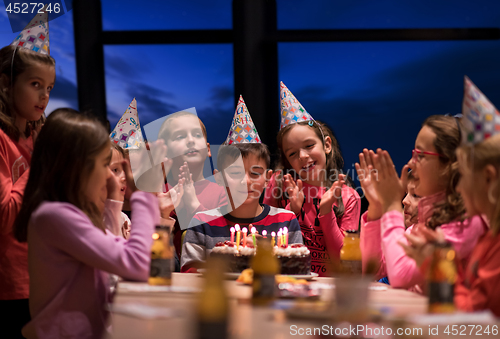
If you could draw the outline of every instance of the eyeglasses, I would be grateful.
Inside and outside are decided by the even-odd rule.
[[[420,159],[419,156],[424,155],[431,155],[440,157],[444,157],[446,156],[438,153],[423,151],[417,149],[413,149],[412,152],[412,159],[413,163],[417,163]]]

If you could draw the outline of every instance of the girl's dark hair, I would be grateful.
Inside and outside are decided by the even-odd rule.
[[[38,121],[27,122],[26,130],[22,131],[15,125],[15,111],[13,108],[12,91],[12,87],[15,83],[18,76],[27,70],[27,68],[37,63],[52,67],[55,67],[55,61],[52,57],[23,48],[17,48],[17,46],[8,45],[0,49],[0,76],[5,78],[0,83],[0,128],[13,140],[18,141],[22,132],[29,136],[32,130],[44,122],[45,118],[43,114]]]
[[[284,174],[291,173],[295,180],[298,179],[297,175],[289,163],[283,151],[283,137],[296,125],[300,125],[307,126],[313,130],[318,138],[322,141],[323,147],[325,144],[325,138],[330,136],[332,150],[326,156],[326,172],[327,174],[324,183],[327,189],[331,187],[334,182],[338,180],[338,174],[342,173],[342,169],[344,165],[344,161],[342,155],[339,144],[332,130],[323,122],[317,120],[310,124],[310,121],[304,121],[288,125],[281,129],[277,136],[277,140],[279,151],[278,163],[275,170],[280,172],[275,177],[276,183],[279,188],[278,192],[284,192],[283,187],[283,178]],[[341,197],[338,201],[338,208],[334,208],[337,219],[343,216],[345,208]],[[286,207],[286,198],[283,193],[278,200],[278,207]],[[349,178],[345,181],[349,186],[353,186]]]
[[[456,153],[457,148],[460,146],[461,137],[459,127],[459,121],[455,117],[439,115],[434,115],[427,118],[421,127],[428,126],[437,135],[434,144],[437,153],[444,155],[438,158],[445,167],[444,173],[448,178],[446,189],[446,200],[435,204],[433,214],[426,224],[432,229],[444,224],[457,220],[463,221],[465,218],[465,209],[462,198],[456,189],[459,179],[458,163]]]
[[[85,213],[96,226],[104,231],[103,217],[94,204],[86,201],[83,194],[83,189],[87,184],[95,165],[95,158],[106,147],[111,153],[109,136],[105,129],[97,119],[82,115],[71,109],[58,109],[49,115],[45,124],[36,140],[32,157],[29,178],[25,190],[22,206],[14,225],[14,235],[18,241],[23,242],[27,241],[27,234],[30,217],[43,201],[55,201],[71,203]]]

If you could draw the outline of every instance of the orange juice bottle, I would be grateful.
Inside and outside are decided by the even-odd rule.
[[[354,230],[347,230],[344,239],[344,243],[342,248],[340,252],[340,259],[343,272],[349,274],[362,274],[362,259],[360,247],[360,240],[358,231]]]
[[[252,303],[255,305],[267,305],[273,301],[275,297],[276,284],[275,283],[275,275],[279,273],[279,263],[277,258],[273,254],[273,248],[270,239],[261,239],[258,243],[256,254],[252,260],[251,267],[253,270],[253,281],[252,286],[253,292]]]
[[[155,231],[152,236],[153,238],[153,244],[151,250],[151,256],[150,273],[148,281],[149,285],[171,285],[171,281],[174,261],[174,250],[172,242],[172,238],[170,235],[170,227],[160,225],[162,226],[156,226]]]

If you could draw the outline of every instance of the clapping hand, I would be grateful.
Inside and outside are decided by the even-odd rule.
[[[284,190],[287,194],[290,202],[290,207],[293,212],[297,215],[300,213],[304,200],[303,185],[302,180],[298,179],[296,184],[295,182],[290,174],[286,174],[284,177]]]

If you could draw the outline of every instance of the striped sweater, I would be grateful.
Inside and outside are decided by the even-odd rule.
[[[289,232],[289,244],[303,243],[301,231],[299,224],[293,212],[263,204],[263,212],[255,218],[244,219],[236,218],[227,213],[225,206],[210,210],[197,213],[193,218],[186,233],[182,248],[181,265],[181,272],[196,272],[201,263],[205,261],[217,242],[221,242],[230,240],[230,228],[236,224],[247,228],[250,223],[254,226],[260,235],[265,229],[269,237],[273,231],[277,233],[280,228],[287,227]]]

